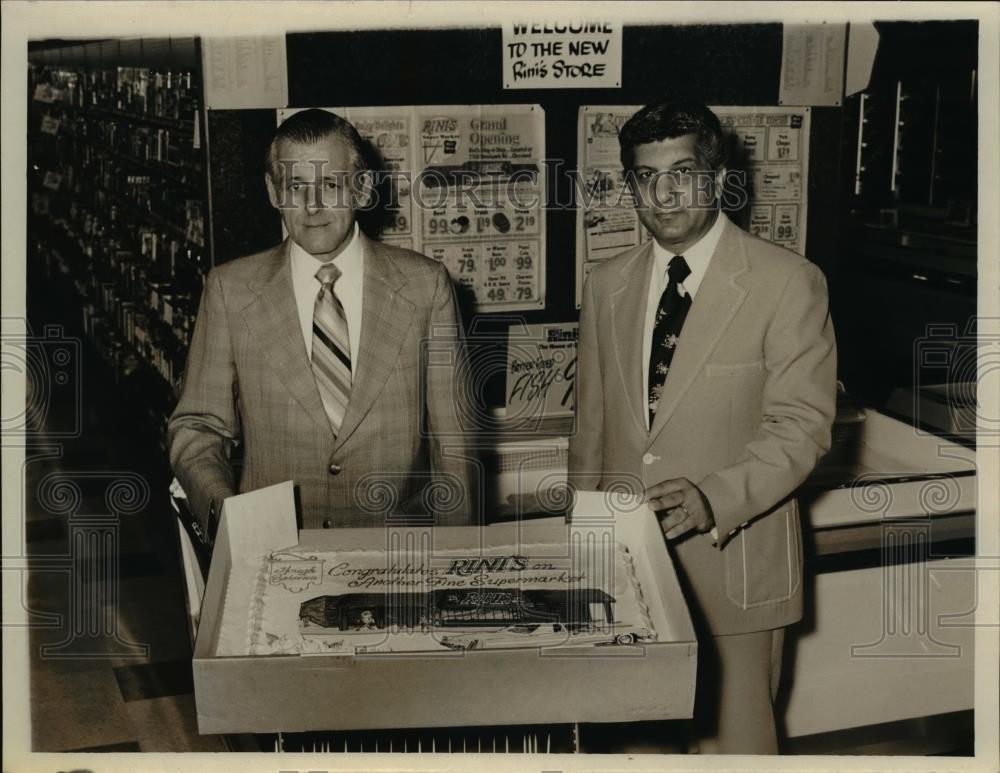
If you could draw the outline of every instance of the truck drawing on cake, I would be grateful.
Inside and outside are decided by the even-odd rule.
[[[533,647],[562,643],[629,643],[654,636],[648,628],[614,622],[614,596],[598,589],[547,590],[517,590],[485,587],[481,588],[437,589],[425,592],[379,593],[355,593],[316,596],[301,603],[299,613],[299,628],[303,636],[358,632],[407,630],[440,632],[450,629],[455,632],[441,637],[441,644],[456,649],[470,649],[493,646],[511,646],[519,641]]]
[[[640,640],[649,640],[655,638],[651,630],[644,627],[616,623],[612,629],[595,626],[581,627],[571,627],[559,622],[523,623],[508,626],[497,631],[470,632],[443,636],[440,643],[452,649],[479,649],[524,646],[540,647],[566,645],[611,644],[633,644]]]

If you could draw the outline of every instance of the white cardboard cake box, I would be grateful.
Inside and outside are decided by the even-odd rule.
[[[440,527],[433,531],[434,547],[477,550],[480,545],[535,544],[565,540],[574,531],[613,528],[614,539],[626,545],[633,557],[636,575],[657,635],[657,641],[623,646],[595,646],[348,655],[283,655],[227,657],[216,656],[222,608],[234,556],[254,557],[299,543],[314,550],[355,549],[386,550],[386,528],[310,530],[296,531],[291,481],[226,499],[208,578],[192,665],[200,733],[301,731],[588,722],[618,722],[691,717],[694,698],[697,646],[688,610],[655,516],[647,510],[619,514],[608,510],[603,495],[585,495],[570,524],[561,517],[477,527]]]

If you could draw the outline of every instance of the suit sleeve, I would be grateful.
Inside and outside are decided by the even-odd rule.
[[[783,291],[764,339],[764,363],[767,374],[764,385],[761,423],[753,439],[745,446],[740,460],[735,464],[708,475],[696,484],[711,504],[722,545],[730,535],[758,516],[770,510],[802,484],[831,444],[831,429],[836,409],[836,348],[833,328],[829,313],[826,283],[822,273],[816,266],[806,263],[793,272]]]
[[[599,332],[597,328],[597,310],[593,292],[594,276],[590,275],[585,285],[580,315],[576,385],[576,422],[575,433],[570,437],[568,468],[570,481],[578,490],[596,490],[601,481],[603,468],[603,458],[604,390],[598,351]]]
[[[427,388],[425,395],[431,466],[435,485],[444,493],[437,514],[437,525],[466,525],[478,523],[479,477],[473,473],[477,468],[471,441],[469,422],[473,415],[469,377],[468,357],[455,295],[447,269],[439,265],[438,281],[432,303],[432,310],[427,338],[430,344],[425,351],[427,359],[424,365]]]
[[[184,489],[193,513],[207,535],[209,531],[209,510],[212,505],[220,509],[224,498],[235,493],[236,487],[230,457],[233,442],[238,435],[239,427],[236,403],[236,375],[222,287],[216,271],[212,271],[206,280],[187,361],[180,399],[168,425],[169,456],[172,470]]]

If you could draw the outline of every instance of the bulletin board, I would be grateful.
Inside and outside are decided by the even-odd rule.
[[[573,167],[578,157],[578,120],[583,105],[640,105],[668,97],[696,99],[713,106],[778,107],[782,49],[781,24],[625,26],[622,31],[621,88],[503,89],[502,29],[374,30],[299,33],[286,35],[289,107],[357,107],[443,105],[536,105],[544,115],[545,156]],[[268,203],[263,179],[265,151],[276,122],[276,110],[214,110],[208,113],[213,254],[216,263],[264,249],[281,240],[280,219]],[[575,206],[561,206],[544,213],[544,306],[511,312],[475,314],[475,305],[467,299],[462,308],[464,323],[480,335],[502,343],[511,324],[569,323],[579,319],[576,303],[577,213]],[[805,255],[831,275],[840,244],[838,226],[842,107],[813,107],[810,111]],[[558,203],[574,200],[564,176],[549,175],[548,197]],[[499,405],[504,399],[505,373],[502,368],[487,390]]]

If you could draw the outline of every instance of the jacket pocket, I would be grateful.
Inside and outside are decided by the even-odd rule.
[[[735,377],[749,375],[761,372],[764,366],[763,359],[750,362],[742,363],[711,363],[706,366],[706,375],[711,378]]]
[[[802,546],[797,501],[791,500],[782,510],[766,515],[739,531],[725,548],[726,560],[726,592],[730,600],[740,608],[747,609],[785,602],[792,598],[798,590],[802,579]]]

